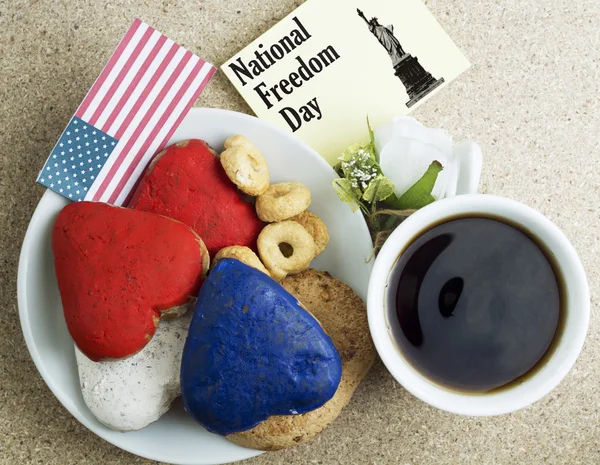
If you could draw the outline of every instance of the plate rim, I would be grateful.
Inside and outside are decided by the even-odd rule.
[[[136,456],[151,460],[173,463],[168,457],[144,454],[130,448],[127,444],[109,437],[101,431],[96,431],[84,416],[73,406],[70,398],[63,396],[43,363],[32,333],[31,326],[23,322],[30,316],[28,309],[29,294],[27,285],[30,262],[34,259],[31,254],[35,236],[33,226],[35,217],[40,214],[38,210],[50,197],[59,195],[46,188],[40,199],[29,221],[20,251],[17,275],[17,299],[19,319],[25,342],[31,358],[38,372],[54,396],[68,412],[92,433],[110,444]],[[225,109],[200,107],[192,107],[181,123],[192,115],[213,114],[224,114],[244,120],[256,120],[288,139],[303,146],[306,151],[311,153],[325,169],[334,171],[330,164],[318,153],[303,141],[271,123],[249,114]],[[249,451],[247,457],[234,460],[245,460],[262,454],[266,451],[244,448]],[[360,224],[369,239],[372,248],[372,240],[365,220],[361,214]],[[232,463],[228,460],[218,459],[214,461],[209,462],[214,465]],[[197,465],[202,462],[180,462],[176,465]],[[177,131],[176,130],[165,146],[168,146]],[[340,208],[345,207],[340,201]]]

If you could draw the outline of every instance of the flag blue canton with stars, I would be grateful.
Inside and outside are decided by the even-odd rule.
[[[114,149],[118,140],[101,131],[93,126],[76,117],[73,117],[59,140],[39,175],[38,182],[70,199],[79,201],[84,199],[89,189],[94,182],[104,164]]]

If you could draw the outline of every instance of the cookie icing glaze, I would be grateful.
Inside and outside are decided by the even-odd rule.
[[[161,314],[188,303],[196,297],[210,262],[208,254],[201,239],[186,225],[162,216],[96,202],[76,202],[65,206],[58,216],[52,232],[52,245],[56,273],[65,319],[69,332],[79,349],[92,360],[125,358],[138,352],[150,341],[160,321]]]
[[[127,359],[116,361],[94,362],[75,348],[82,393],[85,403],[96,418],[109,428],[120,431],[132,431],[141,429],[160,418],[169,408],[173,400],[180,395],[180,369],[182,352],[191,318],[191,311],[182,317],[163,321],[150,342],[142,351]]]
[[[171,145],[156,156],[142,178],[129,203],[130,208],[161,214],[180,221],[194,229],[202,238],[212,258],[221,249],[230,246],[246,246],[256,251],[256,240],[264,225],[257,217],[253,204],[246,201],[243,196],[229,179],[215,153],[206,142],[196,139],[191,139]]]
[[[317,320],[289,293],[278,283],[263,273],[236,260],[227,258],[219,261],[212,270],[200,291],[182,356],[181,377],[182,398],[187,411],[208,430],[223,436],[249,429],[273,415],[302,414],[320,407],[335,394],[341,378],[341,360],[336,348]]]

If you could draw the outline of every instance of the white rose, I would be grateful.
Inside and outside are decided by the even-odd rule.
[[[477,192],[481,173],[482,155],[479,145],[472,141],[464,141],[453,148],[452,138],[441,129],[427,128],[413,118],[405,116],[397,116],[390,122],[379,127],[374,131],[375,145],[380,158],[380,165],[383,172],[394,183],[395,194],[399,197],[418,181],[433,161],[439,161],[444,168],[439,174],[432,193],[436,199]]]

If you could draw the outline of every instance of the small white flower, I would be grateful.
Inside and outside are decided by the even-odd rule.
[[[380,165],[383,172],[394,183],[395,193],[398,197],[405,193],[426,171],[430,164],[434,161],[440,162],[444,168],[439,174],[432,193],[435,198],[451,197],[460,194],[477,192],[481,172],[482,156],[480,147],[472,141],[465,141],[453,148],[452,138],[441,129],[426,128],[412,117],[400,116],[374,130],[375,146],[380,158]]]

